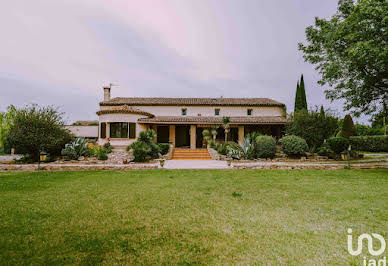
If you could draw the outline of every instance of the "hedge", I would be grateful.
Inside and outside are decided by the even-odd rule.
[[[374,152],[388,152],[388,136],[354,136],[349,138],[352,149],[353,150],[361,151]]]

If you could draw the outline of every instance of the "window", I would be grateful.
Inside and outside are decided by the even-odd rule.
[[[187,115],[187,108],[182,108],[181,110],[181,114],[184,116]]]
[[[215,115],[218,116],[220,115],[220,109],[215,109]]]
[[[247,109],[247,115],[250,116],[252,115],[252,111],[254,110],[251,109]]]
[[[110,123],[110,137],[113,138],[136,138],[136,125],[135,123],[119,122],[113,122],[115,123]]]
[[[113,138],[128,138],[128,123],[120,122],[116,122],[114,123],[110,123],[110,137]]]
[[[101,123],[100,128],[100,138],[104,138],[102,139],[106,138],[106,123]]]

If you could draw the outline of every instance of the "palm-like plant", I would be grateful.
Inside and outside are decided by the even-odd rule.
[[[223,125],[222,125],[224,129],[225,133],[225,142],[227,142],[227,137],[229,132],[230,124],[230,118],[228,117],[223,117]]]
[[[218,126],[214,125],[213,127],[212,125],[211,131],[210,129],[211,134],[213,137],[213,141],[217,140],[216,139],[217,134]]]

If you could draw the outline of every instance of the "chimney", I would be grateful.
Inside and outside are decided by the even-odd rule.
[[[110,92],[111,88],[109,87],[105,87],[103,88],[104,92],[104,102],[107,101],[109,101],[111,99],[111,95]]]

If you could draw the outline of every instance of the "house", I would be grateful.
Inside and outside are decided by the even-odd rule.
[[[99,121],[92,120],[94,121],[77,121],[75,122],[71,125],[66,125],[65,128],[75,135],[75,136],[93,140],[98,140],[99,125]]]
[[[98,143],[102,145],[109,141],[113,145],[121,146],[128,145],[136,140],[140,132],[152,128],[156,133],[158,143],[171,143],[176,147],[189,147],[193,149],[204,147],[202,131],[210,128],[214,125],[219,126],[217,137],[220,141],[224,140],[224,131],[221,126],[224,117],[230,117],[230,130],[228,136],[228,140],[241,143],[245,135],[254,131],[280,138],[286,122],[284,104],[268,98],[154,98],[125,98],[119,97],[111,99],[111,88],[104,87],[104,101],[100,102],[100,109],[96,112],[99,117],[99,126]]]

